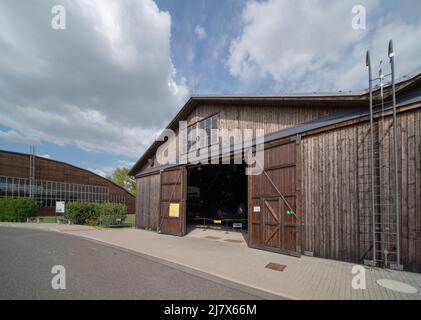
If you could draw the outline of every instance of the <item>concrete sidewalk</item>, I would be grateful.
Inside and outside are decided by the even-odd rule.
[[[351,286],[353,264],[349,263],[303,256],[299,258],[248,248],[246,244],[238,234],[221,232],[216,237],[214,232],[206,232],[196,231],[184,237],[178,237],[159,234],[153,232],[135,229],[102,230],[91,227],[70,225],[26,223],[22,224],[12,223],[0,223],[0,226],[10,226],[46,230],[64,233],[82,237],[131,250],[162,259],[197,270],[277,295],[294,299],[421,299],[421,274],[396,271],[366,267],[367,290],[354,290]],[[409,284],[419,290],[416,294],[405,294],[383,288],[375,282],[380,279],[388,279],[400,281]],[[264,267],[270,262],[283,264],[288,267],[282,272],[274,271]],[[224,241],[228,239],[241,241]]]

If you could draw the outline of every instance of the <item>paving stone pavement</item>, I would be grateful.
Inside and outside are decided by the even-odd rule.
[[[351,284],[353,276],[352,271],[354,264],[350,263],[305,256],[298,258],[260,250],[248,248],[245,242],[228,242],[223,239],[242,239],[238,234],[220,232],[203,232],[203,237],[198,231],[184,237],[176,237],[138,229],[99,229],[91,227],[70,225],[25,223],[21,224],[11,223],[0,223],[0,232],[2,226],[9,226],[40,229],[69,234],[120,247],[162,259],[248,286],[293,299],[388,299],[421,300],[421,274],[376,268],[366,267],[366,290],[354,290]],[[389,279],[403,282],[409,284],[419,291],[415,294],[405,294],[383,288],[375,282],[379,279]],[[283,264],[288,267],[281,272],[264,268],[270,262]],[[221,239],[213,240],[205,237],[216,235]]]

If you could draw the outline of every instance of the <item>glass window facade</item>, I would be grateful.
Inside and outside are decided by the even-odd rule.
[[[79,201],[102,202],[125,203],[125,196],[118,194],[110,194],[108,187],[104,186],[84,185],[42,180],[35,180],[33,184],[33,197],[38,203],[40,207],[47,207],[54,208],[56,201],[61,201],[72,202]],[[30,183],[29,179],[25,179],[13,177],[0,176],[0,197],[9,198],[26,197],[30,197]]]
[[[200,121],[191,126],[187,128],[181,132],[183,142],[182,149],[183,154],[205,147],[213,145],[218,143],[218,134],[217,130],[219,127],[219,115],[215,115]],[[206,137],[200,137],[198,129],[202,129],[206,133]]]

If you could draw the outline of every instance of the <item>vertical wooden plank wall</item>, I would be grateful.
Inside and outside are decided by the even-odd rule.
[[[305,243],[304,251],[312,252],[316,256],[339,260],[354,261],[358,259],[358,211],[357,174],[358,170],[356,158],[357,152],[356,127],[347,127],[317,135],[305,137],[302,142],[302,151],[301,155],[303,176],[302,181],[303,203],[303,213],[305,228]]]
[[[399,154],[400,188],[401,204],[400,202],[401,212],[401,249],[402,263],[407,270],[421,272],[421,205],[420,207],[421,196],[421,111],[419,110],[401,115],[398,119],[398,125],[399,133],[398,138]]]
[[[295,106],[260,106],[244,104],[240,106],[220,105],[201,105],[197,107],[193,113],[189,115],[187,121],[189,125],[215,114],[220,114],[220,128],[229,129],[239,128],[240,129],[265,129],[266,133],[274,132],[299,124],[311,121],[321,117],[340,112],[344,112],[352,109],[348,107],[326,107],[312,108],[304,105],[299,107]]]
[[[136,209],[136,227],[141,228],[154,230],[156,231],[158,226],[159,212],[159,208],[160,204],[159,200],[160,188],[160,177],[159,174],[138,178],[136,181],[137,186]]]
[[[186,167],[182,166],[176,168],[163,171],[160,178],[160,196],[159,201],[160,203],[159,208],[160,208],[158,228],[160,232],[167,234],[182,236],[185,235],[186,229],[186,206],[187,184],[187,172]],[[177,203],[180,205],[178,217],[173,217],[169,215],[170,203]]]
[[[266,134],[272,133],[293,126],[311,121],[329,115],[352,110],[351,107],[340,106],[320,107],[315,108],[308,105],[296,106],[270,105],[257,105],[249,103],[244,103],[244,105],[238,106],[233,106],[229,104],[220,104],[214,105],[208,104],[204,105],[200,105],[185,119],[188,126],[216,114],[219,114],[219,125],[221,129],[264,129]],[[153,155],[152,162],[144,166],[142,169],[159,166]],[[176,134],[179,134],[178,129]]]
[[[301,254],[301,249],[302,245],[301,238],[302,234],[301,229],[301,210],[298,206],[301,200],[301,185],[297,186],[298,181],[302,180],[297,176],[300,174],[297,170],[297,163],[300,157],[299,146],[295,141],[288,140],[279,145],[268,147],[265,150],[265,162],[264,167],[265,173],[258,175],[248,177],[249,215],[249,246],[267,250],[289,254],[296,256]],[[288,215],[288,204],[295,211],[295,215]],[[260,208],[259,213],[252,210],[256,206]]]
[[[305,224],[305,238],[303,251],[310,251],[316,256],[359,263],[365,258],[370,258],[371,224],[368,208],[370,204],[369,167],[369,128],[366,122],[313,135],[302,137],[301,150],[303,215]],[[421,109],[398,114],[398,138],[400,199],[401,215],[401,251],[402,263],[406,270],[421,272]],[[383,120],[379,119],[379,126],[385,128],[384,146],[380,151],[384,159],[385,192],[393,193],[392,158],[393,132],[388,129],[390,125],[390,116]]]

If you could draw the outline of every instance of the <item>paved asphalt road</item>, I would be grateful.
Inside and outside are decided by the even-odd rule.
[[[279,298],[263,292],[183,267],[139,254],[72,236],[58,233],[17,228],[0,227],[0,299],[263,299]],[[66,290],[53,290],[50,282],[54,276],[51,272],[53,265],[63,265],[66,270]]]

